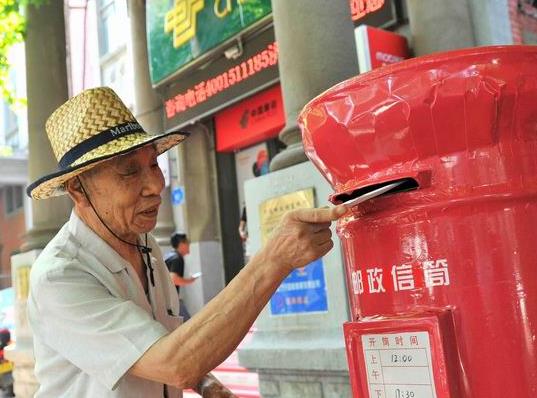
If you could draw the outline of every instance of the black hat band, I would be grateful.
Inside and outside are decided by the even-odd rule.
[[[113,127],[103,131],[89,138],[78,144],[65,153],[59,161],[59,169],[64,170],[73,164],[79,158],[89,152],[103,145],[121,137],[137,133],[145,133],[139,123],[135,122],[128,122]]]

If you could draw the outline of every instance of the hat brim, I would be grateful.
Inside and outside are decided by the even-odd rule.
[[[48,198],[65,194],[65,182],[74,177],[94,167],[99,164],[119,155],[123,155],[147,145],[151,144],[155,144],[156,151],[159,155],[181,142],[188,137],[189,133],[176,131],[158,135],[150,135],[144,132],[121,137],[113,141],[103,145],[87,153],[67,168],[47,175],[40,178],[28,186],[26,190],[27,195],[36,200]]]

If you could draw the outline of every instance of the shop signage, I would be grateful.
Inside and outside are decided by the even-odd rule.
[[[270,0],[173,0],[148,1],[146,6],[148,46],[151,80],[155,85],[196,61],[203,62],[201,58],[209,56],[209,53],[255,25],[255,23],[270,15],[272,11]],[[373,26],[386,27],[398,22],[394,0],[348,0],[354,25],[367,24]]]
[[[397,21],[397,14],[394,0],[350,0],[351,15],[354,22],[355,26],[366,24],[372,26],[381,27],[385,28],[394,25]]]
[[[272,315],[281,315],[307,313],[324,312],[328,310],[326,287],[323,262],[321,258],[302,268],[296,269],[286,278],[270,299],[270,311]],[[294,209],[305,208],[313,208],[315,204],[315,193],[313,187],[265,200],[259,207],[259,211],[262,243],[265,244],[272,232],[286,212]]]
[[[151,80],[156,84],[199,57],[223,43],[266,16],[272,12],[270,0],[173,0],[148,1],[146,7],[148,40]]]
[[[176,128],[211,114],[235,102],[277,82],[279,78],[278,69],[278,51],[274,39],[274,33],[272,29],[267,29],[253,39],[245,43],[243,47],[243,55],[235,61],[222,57],[211,63],[206,68],[197,70],[185,77],[162,89],[165,100],[166,129]]]
[[[280,84],[255,95],[245,100],[218,113],[215,117],[216,144],[218,152],[234,151],[277,136],[285,125],[285,115]]]
[[[388,31],[364,25],[362,25],[355,29],[355,35],[359,67],[360,72],[363,73],[379,67],[401,61],[409,57],[408,43],[404,36]]]

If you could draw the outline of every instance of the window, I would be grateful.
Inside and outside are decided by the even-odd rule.
[[[14,213],[20,209],[24,207],[23,198],[23,190],[22,186],[8,186],[4,188],[5,210],[6,216]]]
[[[131,107],[133,101],[132,72],[128,59],[127,46],[127,42],[130,35],[129,22],[125,0],[98,0],[98,22],[100,57],[101,84],[112,88],[120,96],[127,106]]]
[[[126,44],[125,39],[125,27],[124,22],[126,19],[126,15],[125,2],[122,0],[99,0],[98,3],[99,8],[98,12],[99,40],[99,49],[101,57],[114,52],[115,51]]]
[[[3,105],[4,108],[3,112],[4,118],[5,144],[13,148],[14,149],[18,149],[20,145],[19,140],[19,132],[18,128],[17,117],[8,104],[5,101]]]

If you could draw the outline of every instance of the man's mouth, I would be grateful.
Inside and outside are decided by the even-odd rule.
[[[151,209],[153,210],[147,210],[142,212],[143,215],[152,217],[157,215],[158,211],[155,209]]]
[[[155,217],[158,213],[159,205],[155,205],[142,211],[141,214],[148,217]]]

